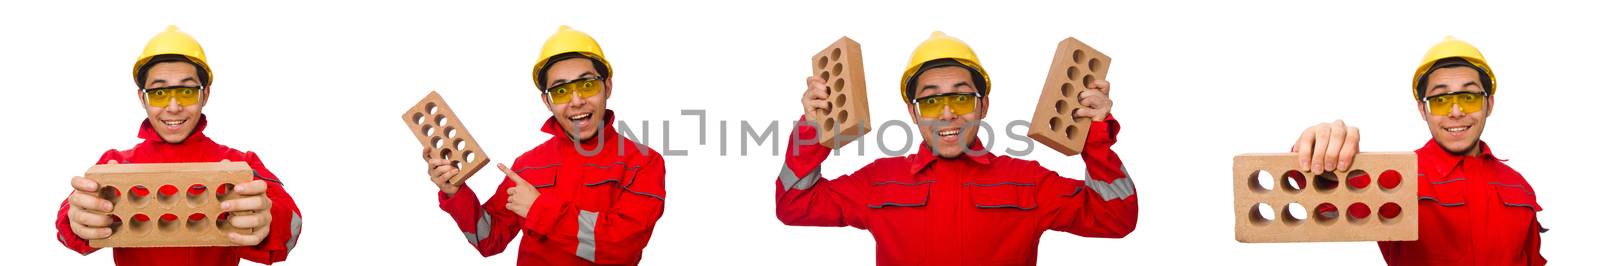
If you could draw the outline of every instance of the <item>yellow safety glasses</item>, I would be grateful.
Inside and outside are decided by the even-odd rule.
[[[585,98],[593,96],[599,93],[602,86],[599,78],[593,77],[588,77],[556,85],[545,91],[553,104],[566,104],[572,100],[571,94],[576,92],[579,98]]]
[[[955,116],[964,115],[976,111],[978,100],[981,96],[975,93],[948,93],[917,98],[915,104],[922,118],[931,119],[936,119],[942,116],[944,110],[947,106]]]
[[[1485,99],[1489,96],[1484,92],[1459,91],[1450,93],[1426,97],[1422,99],[1428,104],[1430,114],[1439,116],[1448,115],[1452,112],[1452,106],[1459,106],[1461,113],[1474,113],[1482,110],[1485,105]]]
[[[147,105],[154,107],[167,107],[174,98],[180,106],[187,106],[199,104],[202,99],[203,88],[196,86],[174,86],[158,88],[145,89],[144,94]]]

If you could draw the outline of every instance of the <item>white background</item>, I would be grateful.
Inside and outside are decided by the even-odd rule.
[[[202,41],[216,75],[207,134],[223,144],[257,152],[282,179],[305,215],[304,235],[286,263],[513,264],[513,254],[481,259],[438,206],[416,142],[397,117],[430,90],[440,90],[496,162],[506,162],[549,137],[536,129],[550,114],[539,102],[529,72],[541,42],[563,23],[593,34],[602,44],[617,72],[611,107],[629,124],[651,123],[651,146],[662,151],[662,121],[672,121],[672,149],[687,149],[690,156],[667,157],[668,206],[644,255],[645,265],[862,265],[874,262],[873,240],[866,232],[848,228],[788,227],[775,220],[772,192],[781,158],[770,154],[770,142],[738,157],[740,120],[757,125],[796,118],[810,55],[845,34],[862,43],[875,123],[909,118],[894,90],[911,49],[933,30],[942,30],[974,46],[994,80],[990,122],[1029,119],[1056,42],[1073,35],[1112,56],[1113,111],[1125,126],[1117,150],[1139,186],[1142,213],[1138,230],[1124,240],[1089,239],[1055,231],[1043,235],[1038,262],[1044,265],[1109,263],[1158,264],[1380,264],[1380,254],[1373,243],[1245,244],[1234,242],[1230,183],[1231,155],[1250,152],[1285,152],[1303,127],[1340,118],[1363,128],[1365,151],[1411,151],[1429,138],[1408,91],[1409,79],[1423,51],[1449,34],[1481,47],[1498,75],[1501,89],[1484,138],[1537,188],[1545,227],[1543,255],[1559,264],[1594,264],[1593,173],[1580,157],[1593,152],[1596,47],[1594,5],[1447,2],[1427,3],[1354,2],[1334,4],[1199,1],[1006,4],[992,2],[790,1],[784,3],[714,2],[431,3],[299,1],[248,3],[10,1],[0,7],[0,78],[9,120],[0,138],[10,142],[2,160],[9,186],[3,196],[0,245],[7,261],[59,265],[110,263],[108,250],[83,257],[57,244],[53,224],[70,177],[84,172],[104,150],[131,148],[142,113],[128,72],[147,38],[173,23]],[[1080,177],[1082,162],[1036,146],[1031,158],[1070,177]],[[837,155],[825,164],[825,176],[839,176],[884,155],[870,148],[866,155]],[[699,145],[696,118],[678,115],[680,109],[707,109],[711,143]],[[479,191],[490,191],[501,179],[491,167],[468,182]],[[730,121],[728,146],[719,145],[716,121]],[[895,130],[884,140],[895,146],[905,141]],[[1022,142],[1007,140],[991,146],[1021,149]]]

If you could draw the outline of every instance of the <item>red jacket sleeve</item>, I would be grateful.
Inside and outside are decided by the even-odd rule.
[[[635,264],[639,262],[657,221],[663,213],[665,192],[664,183],[665,170],[662,157],[651,151],[648,159],[635,170],[633,180],[625,182],[624,193],[620,193],[609,210],[597,212],[579,209],[576,204],[555,195],[541,194],[530,207],[527,218],[522,227],[545,237],[556,243],[576,243],[575,255],[596,264]]]
[[[868,194],[871,164],[852,174],[829,180],[821,178],[820,165],[828,156],[831,149],[817,143],[817,132],[815,128],[803,122],[797,124],[789,139],[785,154],[785,159],[776,184],[776,212],[778,219],[787,225],[840,227],[846,225],[864,229],[867,227],[865,216],[868,210],[865,198]],[[800,140],[810,140],[808,144]],[[800,121],[806,121],[803,116]]]
[[[1084,162],[1088,176],[1083,180],[1068,179],[1050,173],[1044,180],[1039,202],[1051,214],[1049,226],[1051,230],[1063,231],[1086,237],[1122,238],[1135,230],[1138,216],[1138,210],[1136,190],[1121,160],[1111,148],[1115,141],[1121,125],[1109,115],[1105,121],[1092,123],[1090,132],[1083,151],[1080,156]]]
[[[98,250],[99,248],[90,247],[87,240],[81,238],[72,232],[68,218],[69,203],[64,199],[58,212],[58,218],[56,225],[58,231],[57,240],[68,248],[82,255],[88,255]],[[112,149],[107,151],[102,154],[101,158],[97,160],[96,165],[105,164],[111,160],[126,161],[123,155],[120,151]]]
[[[494,255],[502,252],[508,243],[520,233],[519,226],[525,220],[513,212],[504,208],[507,201],[506,189],[515,186],[515,182],[506,177],[499,186],[496,193],[490,197],[486,203],[480,205],[477,197],[471,188],[463,185],[453,196],[447,196],[442,192],[438,193],[440,208],[451,216],[469,243],[485,257]]]
[[[272,203],[269,211],[272,217],[269,234],[259,245],[238,248],[237,252],[241,258],[264,264],[269,264],[286,260],[289,252],[296,246],[301,232],[302,219],[300,211],[294,201],[286,191],[281,180],[267,169],[254,152],[244,153],[243,161],[248,163],[255,173],[255,180],[263,180],[269,186],[266,195]]]

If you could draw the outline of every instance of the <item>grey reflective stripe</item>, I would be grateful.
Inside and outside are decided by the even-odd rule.
[[[580,211],[578,218],[578,232],[577,234],[578,244],[575,252],[577,256],[591,262],[595,262],[595,254],[596,250],[594,232],[599,213],[588,211]]]
[[[1430,184],[1437,185],[1455,182],[1465,180],[1465,178],[1464,177],[1461,177],[1457,178],[1440,181],[1430,182]]]
[[[297,213],[293,213],[291,217],[290,224],[290,238],[285,242],[286,251],[292,251],[297,244],[298,238],[301,232],[302,222],[301,216]]]
[[[1101,195],[1103,201],[1109,201],[1113,199],[1125,199],[1135,194],[1134,185],[1127,172],[1126,167],[1121,167],[1123,177],[1116,179],[1109,183],[1092,178],[1086,169],[1084,184],[1096,193]]]
[[[487,237],[490,233],[491,219],[490,221],[491,216],[484,210],[480,210],[480,216],[476,224],[476,233],[464,232],[463,233],[469,242],[475,247],[479,246],[480,241]]]
[[[814,169],[814,170],[803,177],[797,176],[787,164],[786,164],[781,167],[779,178],[783,184],[785,192],[792,189],[798,189],[802,190],[809,189],[817,183],[820,175],[820,166]]]
[[[1464,205],[1465,204],[1464,200],[1463,202],[1449,203],[1443,202],[1439,200],[1436,198],[1429,196],[1423,196],[1418,199],[1421,200],[1429,200],[1434,201],[1442,206],[1448,207],[1452,207]]]

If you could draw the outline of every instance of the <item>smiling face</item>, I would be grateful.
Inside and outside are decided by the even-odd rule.
[[[187,139],[198,125],[202,110],[209,96],[208,88],[200,93],[201,99],[199,103],[187,106],[180,104],[175,97],[164,103],[151,104],[146,101],[144,91],[138,91],[140,104],[146,108],[148,121],[163,140],[169,143],[180,143]],[[196,87],[201,86],[198,70],[194,65],[187,62],[163,62],[155,64],[148,69],[144,83],[144,88],[151,89],[169,87]]]
[[[596,136],[603,125],[607,101],[611,92],[611,83],[608,77],[601,81],[600,92],[589,97],[581,97],[577,91],[565,97],[571,97],[570,101],[560,104],[554,103],[550,93],[541,93],[543,100],[562,128],[572,139],[579,141],[585,141]],[[545,69],[547,91],[567,83],[580,82],[585,79],[594,78],[602,78],[590,59],[579,57],[558,61]]]
[[[1436,115],[1430,113],[1426,102],[1418,102],[1418,109],[1429,128],[1435,142],[1451,153],[1467,155],[1477,155],[1480,151],[1478,143],[1485,126],[1486,119],[1492,111],[1493,103],[1493,97],[1488,97],[1485,101],[1482,110],[1465,114],[1459,106],[1452,106],[1450,113],[1443,115]],[[1433,71],[1427,78],[1425,93],[1425,98],[1450,93],[1462,91],[1480,93],[1485,91],[1484,84],[1478,71],[1472,68],[1463,66],[1441,68]]]
[[[942,158],[954,158],[962,154],[967,147],[962,144],[970,144],[975,138],[975,128],[985,115],[988,103],[988,97],[983,97],[977,102],[978,106],[973,112],[961,115],[955,115],[950,108],[943,108],[937,118],[925,118],[919,113],[916,104],[908,104],[908,112],[917,121],[922,137],[934,152]],[[956,66],[944,66],[925,70],[918,76],[912,89],[916,90],[912,102],[925,97],[950,93],[977,93],[978,89],[973,81],[972,73],[967,69]]]

